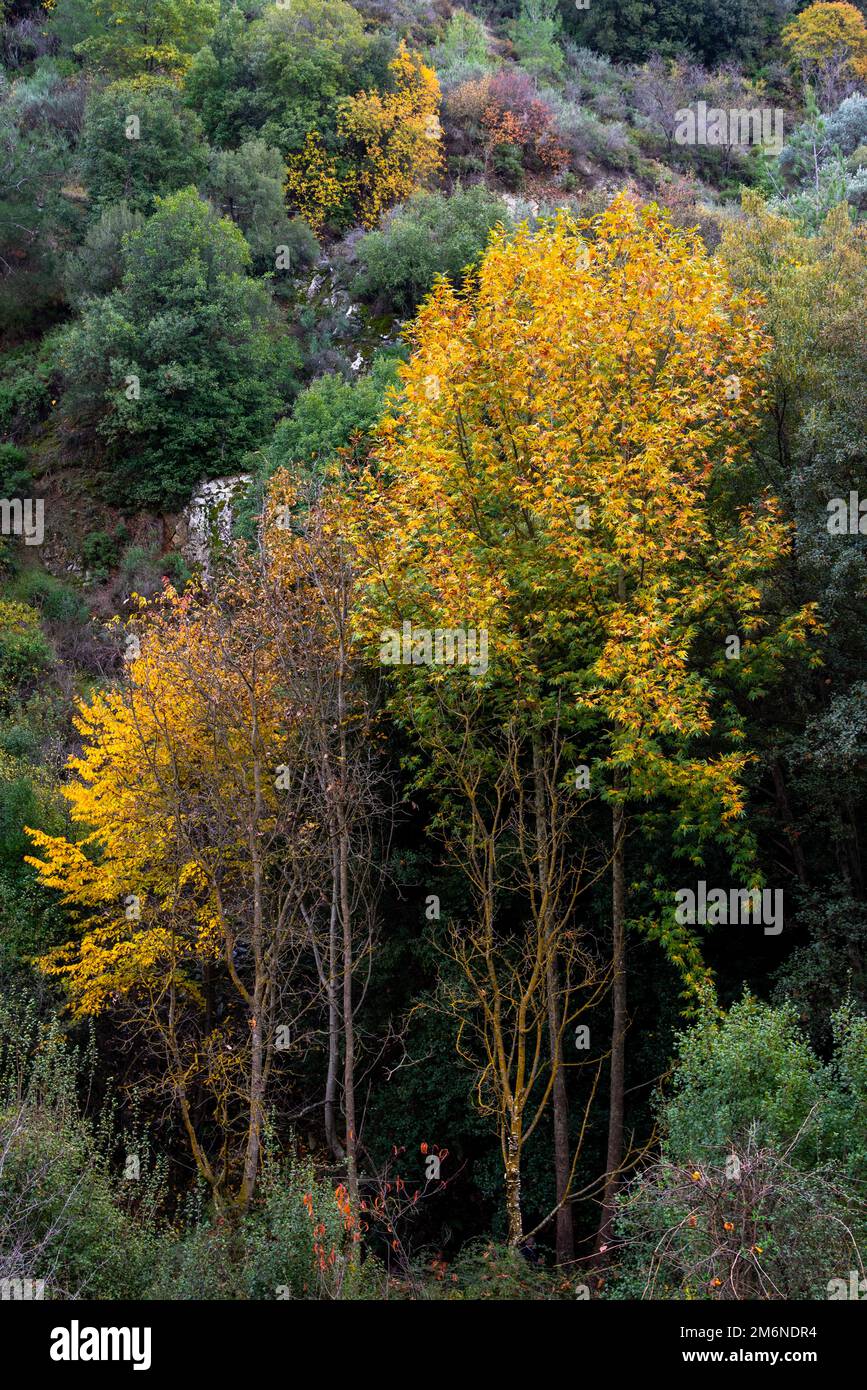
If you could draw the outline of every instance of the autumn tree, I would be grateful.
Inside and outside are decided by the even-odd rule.
[[[375,226],[387,206],[407,198],[415,188],[430,183],[442,168],[441,133],[438,114],[440,92],[435,72],[402,43],[389,66],[390,90],[362,91],[341,103],[337,120],[339,155],[330,154],[317,130],[309,132],[302,153],[290,157],[287,164],[287,189],[291,198],[316,231],[345,204],[368,227]]]
[[[298,899],[312,853],[312,775],[299,755],[298,720],[282,699],[279,663],[247,574],[223,588],[219,605],[173,594],[143,611],[137,632],[128,633],[128,680],[119,688],[102,692],[82,704],[77,718],[84,750],[70,762],[73,778],[64,788],[75,830],[70,838],[31,832],[41,856],[30,859],[45,886],[56,888],[78,916],[80,935],[41,960],[41,969],[64,980],[73,1012],[86,1017],[119,1008],[159,1053],[162,1084],[176,1101],[196,1165],[219,1203],[249,1204],[259,1171],[267,1089],[282,1028],[297,1027],[294,969],[306,935]]]
[[[610,981],[591,935],[576,920],[579,900],[608,869],[604,854],[592,858],[578,829],[587,811],[587,798],[575,796],[565,763],[570,749],[558,724],[548,729],[545,745],[534,733],[532,721],[501,691],[498,698],[455,669],[425,682],[422,673],[407,668],[392,707],[411,724],[425,752],[425,773],[420,782],[438,806],[433,827],[451,862],[462,867],[470,897],[466,912],[456,911],[439,946],[445,961],[440,997],[457,1026],[457,1051],[472,1073],[476,1106],[496,1126],[503,1164],[505,1209],[509,1242],[516,1247],[553,1222],[559,1259],[573,1258],[572,1208],[575,1175],[603,1063],[577,1034]],[[530,1140],[550,1114],[554,1128],[555,1178],[553,1206],[531,1231],[526,1229],[522,1181]],[[569,1134],[566,1094],[566,1069],[590,1068],[578,1135]]]
[[[805,9],[782,30],[782,41],[792,61],[800,70],[805,80],[817,83],[826,108],[836,105],[844,94],[847,86],[867,79],[867,25],[861,12],[852,4],[834,0],[834,3],[815,3]]]
[[[736,838],[744,806],[742,775],[749,758],[736,710],[734,692],[778,670],[782,652],[802,640],[811,610],[772,624],[762,610],[762,580],[787,548],[787,531],[772,496],[754,502],[738,495],[735,470],[754,420],[765,339],[744,296],[735,293],[692,234],[674,231],[655,207],[639,211],[622,196],[598,220],[577,226],[563,215],[534,233],[495,234],[477,277],[461,290],[439,283],[410,330],[414,353],[403,374],[403,393],[379,429],[376,479],[364,493],[368,631],[393,626],[398,617],[430,627],[486,629],[493,675],[508,681],[535,724],[537,746],[545,746],[555,707],[571,708],[585,753],[582,780],[610,804],[612,1030],[608,1148],[599,1244],[610,1232],[624,1148],[628,806],[657,799],[669,805],[693,863],[713,836]],[[695,990],[706,977],[696,941],[674,921],[673,903],[660,902],[658,917],[649,925]],[[725,659],[729,634],[739,637],[740,661]]]
[[[355,1020],[366,995],[378,925],[377,903],[391,820],[389,786],[383,773],[376,709],[376,689],[370,680],[353,629],[356,584],[354,555],[339,496],[332,491],[301,487],[288,470],[277,471],[269,488],[262,538],[272,558],[274,581],[284,599],[274,605],[284,615],[272,638],[284,675],[284,689],[292,704],[304,709],[304,757],[315,784],[315,813],[320,835],[317,875],[304,892],[302,907],[316,972],[327,1005],[327,1070],[324,1101],[325,1136],[334,1156],[346,1162],[349,1194],[357,1213],[359,1204],[359,1155],[361,1151],[361,1118],[356,1101],[357,1076],[363,1060]],[[342,1091],[343,1134],[338,1133],[339,1087]]]
[[[221,1205],[249,1206],[261,1168],[267,1097],[280,1082],[282,1056],[318,1041],[323,1005],[327,1013],[326,1135],[338,1156],[346,1158],[349,1194],[358,1210],[358,1123],[355,1112],[357,974],[369,968],[376,896],[373,873],[380,781],[367,699],[357,678],[349,635],[351,571],[322,510],[308,507],[300,531],[282,527],[274,513],[256,556],[237,555],[208,594],[167,595],[143,609],[128,636],[128,680],[82,704],[78,721],[84,751],[69,764],[74,776],[63,790],[72,812],[72,836],[30,832],[41,857],[30,858],[44,886],[57,889],[75,913],[80,935],[41,959],[41,969],[63,980],[74,1012],[83,1017],[118,1011],[158,1051],[160,1084],[176,1101],[196,1165]],[[338,1137],[340,1097],[346,1124]]]

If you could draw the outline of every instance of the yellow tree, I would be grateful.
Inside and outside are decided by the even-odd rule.
[[[705,837],[733,832],[743,810],[742,774],[748,759],[735,706],[723,693],[772,678],[786,650],[804,640],[811,609],[770,626],[762,610],[762,581],[789,544],[774,498],[739,499],[737,467],[755,419],[766,339],[744,296],[735,292],[693,233],[674,231],[656,207],[638,210],[621,195],[599,219],[578,226],[562,215],[539,230],[495,235],[477,276],[460,291],[441,281],[409,330],[414,349],[400,395],[380,429],[373,473],[359,507],[367,601],[361,618],[371,639],[407,620],[431,629],[485,629],[491,658],[486,680],[524,713],[540,746],[567,696],[582,740],[596,752],[583,784],[601,792],[611,804],[611,963],[613,999],[608,1156],[599,1244],[606,1242],[622,1155],[626,1000],[626,809],[629,801],[668,797],[697,863]],[[674,921],[673,904],[653,927],[694,990],[705,977],[696,943]],[[738,640],[739,661],[725,659],[730,637]]]
[[[819,81],[826,107],[835,104],[840,98],[846,85],[867,79],[867,25],[861,12],[852,4],[834,0],[834,3],[815,3],[806,8],[782,30],[782,42],[795,66],[800,69],[806,81]]]
[[[84,749],[69,762],[73,777],[64,788],[74,827],[69,837],[29,832],[40,856],[30,858],[44,885],[57,889],[78,917],[78,936],[39,961],[43,971],[63,979],[72,1009],[81,1016],[126,1011],[141,1038],[156,1046],[164,1088],[176,1100],[195,1161],[219,1203],[249,1204],[260,1168],[266,1097],[276,1055],[313,1004],[297,969],[308,935],[302,900],[316,874],[318,791],[304,748],[302,709],[288,702],[275,630],[280,618],[255,572],[243,566],[206,599],[169,591],[161,601],[143,608],[128,642],[132,658],[122,687],[99,693],[80,706],[77,723]]]
[[[328,153],[318,132],[309,131],[303,149],[287,161],[285,191],[291,203],[298,208],[315,232],[320,233],[330,217],[336,213],[344,201],[345,189],[338,175],[336,159]]]
[[[278,524],[298,501],[288,484],[278,478],[258,552],[235,554],[206,594],[167,595],[142,609],[129,639],[128,680],[81,705],[77,723],[84,744],[64,793],[72,811],[73,835],[29,834],[42,857],[30,859],[46,886],[57,889],[79,918],[77,938],[45,956],[39,966],[63,980],[75,1013],[125,1012],[158,1049],[163,1086],[177,1102],[195,1161],[219,1202],[248,1206],[260,1171],[267,1095],[282,1057],[317,1039],[322,1001],[327,1009],[326,1135],[337,1156],[346,1160],[349,1191],[358,1210],[355,1017],[359,1004],[353,978],[370,960],[373,938],[375,836],[383,822],[369,701],[361,689],[349,635],[352,581],[347,552],[321,504],[307,506],[303,532]],[[341,1049],[344,1135],[337,1137],[338,1071]]]
[[[403,200],[417,187],[428,183],[442,168],[441,131],[438,116],[440,91],[435,72],[401,42],[397,54],[389,66],[394,90],[385,93],[363,92],[345,102],[338,116],[338,131],[346,142],[354,167],[350,180],[350,192],[362,222],[370,228],[377,223],[382,212],[393,203]]]

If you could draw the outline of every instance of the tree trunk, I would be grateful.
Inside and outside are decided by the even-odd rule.
[[[563,1062],[559,992],[559,972],[556,951],[552,949],[546,963],[546,987],[550,1053],[553,1078],[552,1099],[556,1201],[563,1201],[569,1185],[570,1172],[569,1118],[565,1071]],[[533,740],[533,748],[537,866],[540,897],[540,910],[544,911],[548,893],[549,843],[540,740],[537,733]],[[563,1263],[574,1258],[573,1212],[570,1206],[563,1204],[556,1213],[555,1246],[557,1262]],[[543,921],[542,928],[547,935],[549,924]]]
[[[616,803],[613,810],[612,899],[612,929],[613,933],[612,964],[613,973],[612,984],[613,1015],[611,1047],[609,1117],[605,1188],[603,1192],[602,1210],[596,1245],[597,1253],[610,1242],[615,1214],[615,1199],[623,1156],[625,1051],[627,994],[625,920],[626,914],[625,843],[626,814],[622,803]]]
[[[348,743],[346,726],[345,671],[345,653],[341,631],[340,662],[337,690],[337,711],[339,731],[338,854],[340,918],[342,926],[343,966],[344,1095],[344,1111],[346,1127],[345,1144],[348,1188],[354,1213],[360,1210],[357,1162],[358,1147],[354,1082],[355,1049],[352,989],[353,973],[353,952],[351,912],[348,759]]]
[[[335,859],[332,854],[332,867],[333,879],[329,931],[327,970],[328,1040],[328,1056],[324,1106],[324,1116],[326,1140],[333,1156],[340,1161],[344,1160],[345,1152],[338,1135],[337,1114],[338,1075],[340,1046],[340,1005],[338,995],[338,936],[337,929],[340,912],[339,905],[339,873]]]
[[[520,1132],[514,1133],[515,1126],[520,1126],[520,1121],[512,1116],[512,1129],[507,1138],[507,1150],[505,1166],[505,1194],[508,1223],[508,1240],[510,1245],[516,1248],[520,1245],[523,1235],[521,1204],[521,1190],[520,1159],[521,1147]]]
[[[559,992],[559,968],[556,960],[550,960],[546,974],[547,1000],[552,1067],[555,1073],[552,1095],[556,1196],[558,1204],[563,1200],[569,1186],[570,1172],[569,1113],[560,1029]],[[571,1206],[565,1204],[557,1211],[555,1233],[556,1262],[563,1263],[574,1259],[573,1213]]]
[[[354,1081],[354,1064],[355,1060],[352,991],[352,972],[353,962],[349,889],[348,854],[348,832],[345,823],[340,832],[340,880],[341,914],[343,929],[343,1018],[344,1040],[344,1110],[346,1126],[346,1157],[348,1185],[354,1212],[359,1211],[359,1191],[358,1186],[356,1116]]]
[[[254,704],[252,712],[251,743],[256,752],[253,761],[253,778],[254,796],[249,836],[252,871],[252,925],[251,942],[255,973],[255,984],[251,1003],[252,1013],[250,1020],[251,1042],[248,1133],[239,1203],[240,1210],[247,1211],[253,1196],[260,1168],[262,1133],[265,1116],[265,1053],[263,1015],[266,998],[266,970],[264,954],[264,871],[259,841],[259,829],[263,812],[261,763],[258,754],[259,736],[258,713]]]

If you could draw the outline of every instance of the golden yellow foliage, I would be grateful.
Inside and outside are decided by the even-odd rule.
[[[639,796],[662,790],[720,807],[724,821],[741,815],[742,733],[732,728],[733,750],[711,759],[683,752],[714,729],[714,690],[707,666],[725,670],[724,637],[735,629],[745,643],[740,672],[747,681],[752,659],[774,660],[763,647],[762,580],[788,546],[788,530],[772,497],[754,506],[724,505],[757,414],[767,340],[745,296],[736,292],[693,234],[674,230],[655,206],[638,210],[622,195],[593,223],[576,224],[564,215],[537,230],[495,235],[475,281],[460,291],[441,281],[410,328],[414,355],[403,371],[403,394],[381,426],[373,471],[359,508],[360,541],[369,593],[364,619],[369,637],[408,618],[429,627],[488,629],[493,674],[517,682],[528,700],[555,671],[580,707],[611,730],[611,765]],[[772,639],[781,649],[802,640],[814,614],[807,608],[778,629]]]
[[[800,64],[808,75],[828,64],[844,76],[863,79],[867,76],[867,25],[863,16],[855,5],[837,0],[832,3],[816,3],[806,8],[782,30],[782,43],[794,61]]]
[[[416,187],[428,183],[442,168],[441,133],[438,116],[440,91],[435,72],[402,42],[390,68],[396,90],[385,94],[363,92],[345,102],[338,119],[338,129],[348,142],[357,168],[352,193],[361,220],[368,228],[376,225],[383,210],[393,203],[405,199]]]
[[[287,160],[286,192],[290,200],[301,212],[314,231],[320,232],[330,216],[338,210],[344,198],[344,188],[338,175],[336,162],[327,152],[317,131],[309,131],[303,150]]]
[[[345,205],[352,207],[364,226],[373,227],[386,207],[405,198],[417,187],[429,183],[442,169],[441,130],[438,116],[440,91],[435,72],[402,43],[389,66],[395,89],[383,94],[377,91],[361,92],[344,102],[338,114],[338,134],[342,144],[341,159],[352,171],[340,177],[337,160],[326,151],[318,132],[309,132],[303,151],[287,160],[286,194],[317,232]]]

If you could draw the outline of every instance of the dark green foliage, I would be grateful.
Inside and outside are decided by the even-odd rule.
[[[82,247],[68,258],[64,274],[65,289],[70,301],[79,309],[86,297],[106,294],[119,287],[123,272],[123,240],[126,235],[144,225],[145,218],[141,213],[133,211],[127,203],[122,201],[105,207],[98,218],[88,227]]]
[[[250,140],[241,145],[238,150],[212,150],[201,190],[223,216],[231,218],[242,231],[250,247],[254,269],[258,273],[275,272],[275,285],[313,265],[319,250],[315,237],[301,218],[289,218],[283,196],[285,176],[284,162],[279,151],[260,140]]]
[[[343,0],[295,0],[286,8],[268,7],[262,17],[248,24],[236,8],[222,19],[207,45],[198,54],[185,84],[190,102],[200,114],[210,141],[220,147],[234,147],[247,139],[260,137],[285,153],[302,149],[308,130],[316,128],[326,141],[336,128],[337,99],[385,82],[389,51],[380,38],[366,33],[359,13]]]
[[[753,64],[767,61],[769,42],[777,38],[781,26],[789,16],[789,7],[780,0],[657,0],[625,0],[617,5],[591,5],[575,13],[570,6],[565,12],[567,31],[575,35],[581,43],[619,60],[642,61],[655,52],[666,54],[684,53],[715,65],[728,60],[740,60]]]
[[[0,432],[9,439],[23,438],[51,409],[51,390],[54,373],[54,340],[49,334],[38,343],[18,348],[0,357]]]
[[[28,457],[26,451],[12,444],[0,444],[0,496],[7,498],[28,495],[27,490],[32,485],[32,476],[28,467]]]
[[[126,505],[154,504],[167,509],[186,501],[197,480],[236,472],[243,454],[261,440],[294,393],[295,349],[276,324],[266,287],[249,276],[250,252],[239,229],[217,215],[191,189],[161,200],[152,219],[126,239],[121,289],[87,306],[80,322],[64,332],[59,351],[67,387],[62,408],[79,429],[86,425],[103,450],[102,485],[106,495]]]
[[[510,220],[502,202],[481,184],[465,190],[458,189],[448,197],[438,193],[415,193],[404,206],[390,215],[384,226],[363,238],[357,249],[362,269],[356,281],[356,292],[368,298],[379,300],[389,309],[401,315],[409,315],[430,290],[437,275],[447,275],[456,283],[460,282],[463,271],[477,262],[484,250],[491,232],[497,224],[510,225]]]
[[[135,212],[152,212],[156,198],[200,181],[207,166],[207,152],[196,115],[182,105],[181,91],[169,81],[137,81],[118,82],[92,96],[87,107],[82,143],[81,162],[82,176],[93,204],[100,209],[123,202]]]
[[[503,142],[494,146],[492,153],[492,161],[493,171],[506,188],[515,191],[524,186],[524,171],[521,147],[513,143]]]
[[[83,563],[91,578],[98,582],[104,582],[110,572],[118,563],[121,546],[124,538],[119,535],[111,535],[104,531],[91,532],[85,539],[82,549]]]
[[[82,214],[76,202],[63,194],[74,163],[74,130],[67,129],[52,107],[52,96],[64,86],[51,67],[35,78],[0,83],[0,335],[25,329],[36,314],[49,321],[61,302],[60,274],[63,251],[74,235]]]

